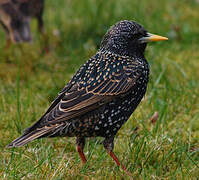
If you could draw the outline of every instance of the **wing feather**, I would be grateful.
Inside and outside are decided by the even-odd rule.
[[[106,62],[103,63],[91,63],[87,62],[87,64],[82,66],[81,71],[76,74],[67,87],[64,88],[56,99],[51,105],[44,116],[45,122],[44,124],[49,123],[53,123],[53,124],[64,121],[69,121],[86,113],[96,109],[105,104],[112,101],[114,97],[118,96],[129,91],[135,84],[137,79],[140,75],[140,72],[136,71],[135,65],[136,66],[140,65],[136,61],[127,68],[128,64],[124,65],[121,63],[122,61],[115,58],[117,65],[113,71],[106,69]],[[108,59],[98,55],[96,60]],[[86,71],[85,69],[89,68],[91,72]],[[110,62],[107,62],[108,63],[107,67],[110,67]],[[103,64],[103,68],[97,67]]]

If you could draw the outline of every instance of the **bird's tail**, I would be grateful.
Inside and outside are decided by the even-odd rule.
[[[45,136],[45,135],[50,133],[51,135],[51,132],[56,132],[56,130],[58,130],[60,126],[46,126],[44,127],[35,129],[35,130],[29,132],[25,131],[23,135],[19,137],[5,147],[9,148],[22,146],[34,140],[43,136]]]

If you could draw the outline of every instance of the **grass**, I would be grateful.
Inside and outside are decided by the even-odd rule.
[[[83,166],[75,149],[75,138],[60,138],[36,140],[24,147],[11,149],[5,149],[6,145],[21,134],[23,129],[29,126],[41,116],[58,93],[79,67],[83,63],[98,50],[100,41],[104,34],[111,25],[120,20],[125,19],[134,20],[142,24],[148,31],[169,37],[169,42],[151,43],[147,48],[146,57],[150,64],[151,69],[150,80],[146,96],[128,121],[117,134],[115,141],[115,152],[135,179],[197,179],[199,175],[199,82],[198,19],[198,0],[161,0],[142,1],[136,0],[111,0],[107,1],[99,0],[61,0],[57,1],[47,0],[44,16],[46,31],[49,37],[50,51],[47,55],[43,51],[43,40],[37,31],[35,19],[31,23],[34,40],[33,44],[12,45],[10,49],[4,49],[5,41],[4,32],[0,29],[0,116],[0,179],[124,179],[130,178],[109,158],[101,144],[101,138],[88,139],[85,149],[85,153],[88,159],[87,165]],[[159,114],[158,121],[154,124],[149,120],[156,110]]]

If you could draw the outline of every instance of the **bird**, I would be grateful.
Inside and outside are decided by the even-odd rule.
[[[43,20],[42,16],[44,8],[44,0],[0,0],[0,23],[5,31],[7,36],[7,40],[6,45],[7,49],[10,46],[11,42],[16,43],[27,42],[31,42],[32,38],[30,28],[30,21],[32,18],[36,18],[38,22],[38,28],[41,33],[44,34]]]
[[[72,78],[59,93],[48,109],[40,119],[31,126],[25,130],[23,134],[8,145],[6,146],[9,148],[22,146],[36,139],[47,137],[76,137],[76,148],[83,163],[87,162],[86,158],[83,151],[85,144],[86,138],[99,136],[103,138],[102,144],[107,152],[112,158],[118,166],[120,166],[126,171],[125,167],[113,151],[114,147],[114,138],[118,131],[122,126],[130,117],[142,99],[146,92],[147,86],[149,79],[149,65],[144,55],[144,52],[148,42],[155,41],[167,40],[168,38],[161,36],[152,34],[146,31],[143,26],[134,21],[126,20],[122,20],[110,27],[110,28],[104,36],[102,40],[98,51],[87,62],[83,64]]]
[[[44,4],[44,0],[12,0],[18,7],[19,11],[25,16],[29,18],[36,18],[38,23],[38,30],[42,33],[44,33],[44,25],[43,18]]]

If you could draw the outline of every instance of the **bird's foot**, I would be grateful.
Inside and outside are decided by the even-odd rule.
[[[86,158],[81,147],[77,145],[76,147],[77,151],[78,152],[81,159],[84,165],[87,161]]]

